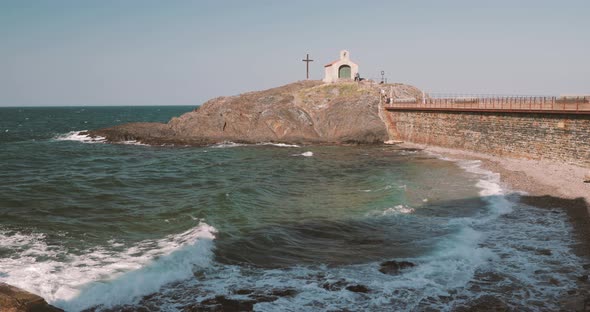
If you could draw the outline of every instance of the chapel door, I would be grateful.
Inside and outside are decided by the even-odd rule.
[[[339,70],[338,77],[341,79],[351,79],[351,67],[347,65],[344,65],[339,68]]]

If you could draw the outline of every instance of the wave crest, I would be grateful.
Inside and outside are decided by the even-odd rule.
[[[96,248],[78,256],[67,255],[67,250],[60,250],[47,245],[42,234],[25,235],[20,233],[0,232],[1,245],[13,248],[26,248],[30,250],[18,258],[6,258],[0,259],[1,276],[3,281],[40,295],[52,304],[69,311],[78,311],[99,305],[110,306],[132,302],[143,296],[157,291],[163,286],[171,282],[190,278],[193,274],[193,267],[209,267],[213,257],[213,241],[215,237],[216,229],[201,221],[197,226],[179,234],[171,235],[159,240],[145,240],[121,252],[102,248]],[[35,255],[41,255],[52,258],[48,261],[38,262]]]

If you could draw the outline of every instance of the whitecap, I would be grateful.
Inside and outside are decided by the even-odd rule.
[[[304,152],[300,154],[295,154],[292,156],[299,156],[308,157],[312,157],[314,155],[313,152],[309,151],[305,151],[307,152]]]
[[[105,143],[107,138],[99,136],[92,137],[87,134],[82,134],[87,132],[87,130],[83,130],[79,131],[73,131],[63,134],[54,137],[54,140],[63,141],[76,141],[84,143]]]
[[[389,207],[383,210],[379,210],[373,211],[367,214],[367,215],[372,216],[388,216],[404,214],[410,214],[415,212],[415,209],[411,207],[404,205],[397,205],[393,207]]]
[[[285,147],[298,148],[301,146],[294,144],[279,143],[265,142],[260,142],[262,143],[257,143],[257,145],[270,146],[281,147]]]
[[[18,257],[0,259],[0,270],[2,281],[14,285],[41,296],[51,303],[68,311],[79,311],[98,305],[111,306],[134,302],[143,296],[157,291],[164,285],[174,281],[186,279],[192,277],[194,267],[209,267],[213,257],[213,241],[216,229],[201,221],[197,226],[182,233],[168,236],[159,240],[145,240],[126,250],[120,251],[99,247],[91,249],[81,255],[70,255],[65,249],[46,245],[44,234],[29,234],[0,232],[0,244],[6,248],[27,250]],[[37,257],[49,258],[43,261],[37,261]]]
[[[125,141],[122,141],[117,143],[128,145],[145,146],[149,146],[149,144],[142,143],[136,140],[129,140]]]
[[[237,143],[229,141],[222,141],[224,142],[217,143],[210,147],[215,148],[230,148],[237,147],[246,146],[246,144]]]

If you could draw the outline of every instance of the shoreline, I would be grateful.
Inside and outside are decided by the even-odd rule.
[[[514,191],[523,191],[532,196],[548,196],[570,200],[584,200],[589,214],[590,214],[590,183],[584,183],[585,176],[590,174],[590,168],[553,161],[510,158],[463,150],[405,142],[397,146],[404,148],[413,148],[447,157],[469,160],[481,160],[481,168],[500,174],[501,181]]]
[[[517,159],[497,156],[464,150],[404,142],[398,145],[399,147],[417,149],[439,156],[450,158],[454,160],[481,160],[480,168],[500,174],[500,182],[503,186],[518,194],[518,201],[524,204],[547,210],[560,209],[566,212],[572,225],[576,243],[571,246],[573,253],[589,261],[583,267],[586,273],[578,278],[577,289],[568,291],[560,303],[564,309],[574,311],[586,311],[590,304],[590,286],[588,278],[590,266],[590,183],[584,183],[585,178],[590,174],[590,168],[544,160]]]

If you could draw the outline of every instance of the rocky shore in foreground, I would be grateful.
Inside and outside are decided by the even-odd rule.
[[[172,119],[167,123],[132,123],[102,129],[87,131],[91,137],[103,137],[110,142],[136,141],[141,143],[153,145],[181,145],[199,146],[229,141],[240,143],[253,143],[268,142],[298,144],[366,144],[381,143],[389,139],[385,122],[380,117],[380,105],[381,89],[392,92],[394,97],[407,98],[417,98],[421,96],[421,91],[414,87],[402,84],[377,84],[370,82],[345,82],[330,84],[325,84],[320,81],[301,81],[271,89],[212,99],[193,111]]]
[[[0,282],[0,312],[63,312],[63,310],[50,305],[40,296],[30,293],[22,289]]]

